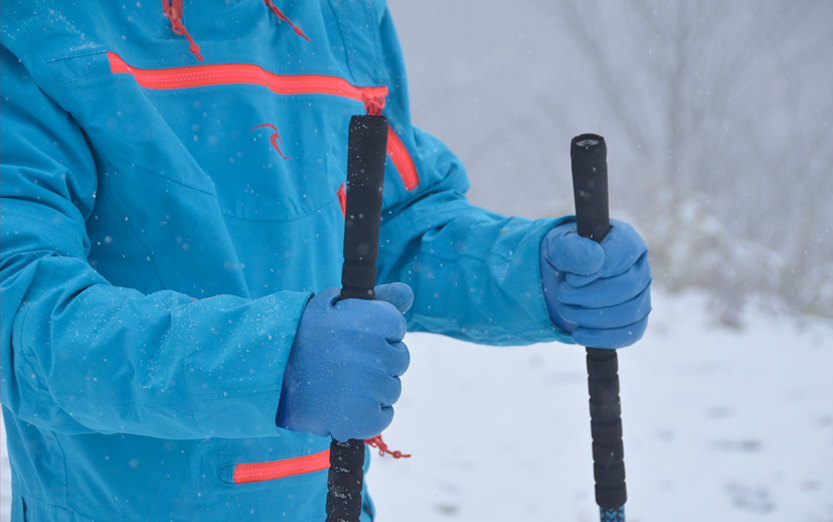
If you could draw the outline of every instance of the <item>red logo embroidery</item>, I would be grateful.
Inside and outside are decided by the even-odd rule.
[[[265,124],[259,125],[252,128],[251,131],[259,128],[266,127],[271,128],[274,132],[270,138],[271,143],[273,147],[278,153],[282,159],[287,160],[292,158],[286,156],[282,153],[278,144],[282,145],[282,141],[275,125],[267,123]]]

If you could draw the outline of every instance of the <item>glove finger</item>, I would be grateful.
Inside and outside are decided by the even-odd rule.
[[[396,307],[403,314],[409,310],[414,301],[414,295],[412,289],[406,284],[399,282],[394,283],[379,285],[375,287],[376,300],[388,302]]]
[[[412,305],[414,301],[414,295],[412,290],[408,285],[398,282],[380,285],[374,287],[375,301],[387,302],[395,307],[399,312],[404,314]],[[328,288],[320,292],[315,296],[323,298],[326,297],[333,307],[339,300],[341,288]],[[370,301],[362,299],[355,299],[357,301]],[[354,299],[346,299],[345,302],[353,301]]]
[[[323,309],[327,307],[333,307],[337,303],[341,290],[340,288],[331,287],[320,291],[314,294],[312,298],[307,305],[307,309]]]
[[[344,441],[351,438],[364,440],[373,437],[382,431],[392,422],[393,414],[392,406],[399,398],[401,394],[401,381],[380,371],[371,371],[364,374],[359,384],[346,391],[344,407],[340,410],[344,413],[333,418],[331,432],[332,437],[340,441]]]
[[[651,310],[650,285],[637,296],[630,300],[618,305],[602,308],[588,308],[560,303],[557,309],[560,316],[566,321],[577,324],[582,328],[601,329],[620,328],[641,320],[648,315]]]
[[[643,336],[646,330],[649,317],[645,317],[633,324],[618,328],[608,329],[596,329],[580,328],[574,331],[572,335],[573,340],[578,344],[590,347],[615,349],[629,346],[640,340]]]
[[[333,437],[337,440],[343,442],[349,439],[368,440],[382,433],[392,422],[394,415],[394,410],[392,406],[379,406],[373,413],[361,426],[357,426],[349,431],[344,430],[337,437],[334,433]],[[344,439],[338,437],[346,437]]]
[[[542,246],[546,257],[558,271],[576,274],[587,275],[593,274],[602,269],[605,261],[605,253],[603,248],[593,241],[579,236],[575,230],[575,222],[560,225],[552,230],[545,236]]]
[[[403,340],[407,330],[407,323],[401,311],[389,302],[377,300],[347,299],[336,302],[335,309],[341,313],[344,318],[344,325],[350,325],[350,329],[367,339],[378,338],[391,342],[399,342]]]
[[[402,387],[400,378],[387,375],[380,375],[380,379],[376,385],[375,384],[376,393],[374,397],[378,402],[381,407],[389,407],[394,405],[399,399],[401,397]]]
[[[389,376],[394,377],[400,377],[406,372],[410,364],[410,353],[405,343],[399,342],[393,342],[388,345],[390,349],[387,352],[383,370],[384,369]]]
[[[394,416],[394,408],[391,406],[381,406],[379,410],[378,422],[372,430],[370,430],[370,433],[362,437],[362,440],[370,439],[380,434],[392,423]]]
[[[379,325],[384,328],[385,336],[385,340],[389,343],[398,343],[403,340],[407,332],[407,323],[401,312],[388,303],[384,303],[385,306],[390,308],[390,315],[384,317],[384,323]]]
[[[647,251],[647,247],[641,237],[631,225],[617,220],[611,220],[611,229],[600,244],[605,253],[604,264],[597,273],[583,274],[576,272],[567,275],[567,282],[574,287],[584,286],[600,278],[608,278],[616,276],[626,271],[638,261]]]
[[[590,308],[601,308],[621,304],[635,297],[645,290],[652,280],[647,254],[643,254],[637,263],[622,274],[609,278],[598,279],[586,285],[576,288],[568,283],[562,283],[557,286],[556,297],[562,303]]]

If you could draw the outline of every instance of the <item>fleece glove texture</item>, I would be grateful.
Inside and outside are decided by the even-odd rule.
[[[633,344],[641,338],[645,331],[651,307],[650,296],[651,275],[646,246],[639,234],[627,223],[611,219],[611,229],[600,244],[577,235],[575,221],[557,226],[546,235],[542,243],[541,262],[545,298],[551,318],[559,328],[570,334],[576,343],[597,348],[620,348]]]
[[[322,291],[310,300],[303,313],[285,372],[276,423],[280,427],[294,431],[332,437],[340,441],[351,439],[369,439],[379,434],[392,422],[394,405],[401,393],[400,376],[407,370],[410,360],[409,351],[402,341],[406,332],[406,322],[403,314],[413,304],[413,293],[407,285],[400,282],[376,287],[376,300],[339,299],[340,289],[332,288]]]

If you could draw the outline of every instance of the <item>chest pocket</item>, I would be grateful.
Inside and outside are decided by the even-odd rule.
[[[193,159],[199,171],[209,178],[224,214],[238,218],[260,221],[288,221],[300,219],[330,204],[337,204],[337,193],[346,176],[348,122],[352,115],[365,113],[371,105],[384,103],[385,88],[355,87],[342,78],[319,75],[276,75],[253,65],[232,65],[192,66],[184,77],[180,72],[171,72],[175,85],[184,85],[188,93],[187,104],[171,96],[172,90],[151,88],[145,93],[154,107],[171,107],[181,112],[175,117],[166,117],[167,124],[181,143],[181,153]],[[141,74],[132,69],[127,72],[134,75],[140,83],[144,82]],[[155,83],[146,81],[144,88]]]
[[[120,63],[116,56],[112,60],[114,72],[124,72],[133,76],[146,92],[154,108],[171,106],[171,111],[181,111],[174,117],[166,117],[167,123],[187,151],[212,182],[223,213],[234,217],[253,220],[280,221],[296,220],[337,201],[337,193],[346,176],[347,129],[350,116],[381,108],[387,93],[386,87],[356,87],[340,77],[321,75],[277,75],[255,65],[243,64],[212,65],[189,67],[185,70],[140,71]],[[181,92],[187,92],[187,104],[176,98]]]
[[[65,98],[99,152],[117,165],[138,166],[177,183],[216,196],[222,214],[255,221],[290,221],[300,219],[330,204],[338,205],[337,194],[346,177],[347,128],[351,115],[380,111],[387,93],[387,87],[356,87],[341,77],[321,75],[278,75],[252,64],[219,64],[184,67],[143,69],[131,66],[114,53],[103,53],[92,60],[103,69],[106,60],[106,74],[94,74],[65,83]],[[87,99],[87,93],[96,93],[97,100]]]

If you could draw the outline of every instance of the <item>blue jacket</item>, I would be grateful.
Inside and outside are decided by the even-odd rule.
[[[176,0],[163,12],[157,2],[2,1],[2,402],[13,472],[14,519],[88,521],[324,520],[327,439],[277,429],[274,422],[284,368],[301,312],[313,291],[340,284],[347,127],[351,114],[382,111],[391,121],[379,265],[380,281],[404,281],[414,288],[417,302],[408,316],[410,329],[437,332],[480,343],[517,344],[567,339],[550,321],[540,284],[539,249],[543,235],[558,222],[505,218],[470,205],[464,197],[468,184],[461,163],[441,142],[411,125],[404,68],[392,21],[383,0],[281,2],[202,0],[180,8]],[[373,518],[369,499],[362,520]]]

